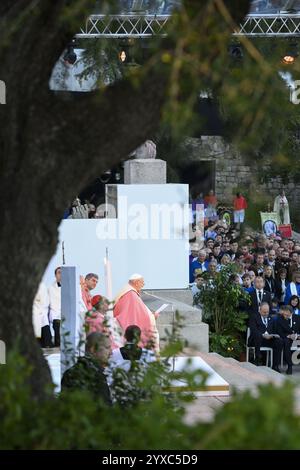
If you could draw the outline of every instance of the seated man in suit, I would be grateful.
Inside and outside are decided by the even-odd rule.
[[[271,318],[269,314],[269,304],[266,302],[261,302],[258,313],[252,313],[249,323],[250,331],[250,335],[248,343],[249,346],[254,346],[255,348],[256,365],[260,365],[262,354],[260,350],[261,347],[269,347],[273,349],[273,369],[280,373],[279,366],[281,354],[283,346],[283,342],[281,338],[272,336],[275,332],[275,319]]]
[[[264,277],[258,276],[255,279],[254,285],[254,289],[251,293],[250,291],[251,302],[249,308],[249,313],[252,314],[258,314],[259,312],[259,308],[260,306],[263,302],[268,304],[270,308],[270,312],[272,315],[272,303],[271,294],[264,289],[265,283]]]
[[[287,305],[280,306],[279,316],[276,320],[275,325],[276,333],[278,333],[281,338],[283,342],[284,359],[288,367],[286,372],[288,375],[292,375],[292,355],[291,348],[293,341],[297,339],[300,332],[300,320],[299,316],[294,314],[291,306]]]

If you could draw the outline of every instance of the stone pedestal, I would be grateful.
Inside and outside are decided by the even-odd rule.
[[[188,342],[188,345],[198,351],[204,352],[208,352],[209,348],[209,329],[207,324],[202,321],[202,315],[201,310],[195,308],[188,304],[177,299],[183,299],[190,303],[190,292],[185,292],[185,290],[170,290],[150,291],[143,291],[142,298],[149,309],[154,312],[163,304],[167,303],[169,307],[162,311],[157,321],[157,325],[160,336],[160,345],[162,349],[166,343],[167,331],[170,335],[172,331],[176,320],[176,311],[180,313],[182,326],[180,330],[180,337]],[[153,294],[154,291],[157,295]]]
[[[126,161],[124,167],[124,184],[166,184],[167,180],[167,165],[165,161],[158,159],[137,159]]]

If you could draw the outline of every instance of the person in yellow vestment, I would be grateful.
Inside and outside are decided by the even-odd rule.
[[[145,283],[142,275],[138,274],[133,274],[129,279],[128,283],[117,296],[115,300],[114,315],[124,332],[128,326],[135,325],[141,329],[141,346],[151,348],[157,353],[159,353],[159,335],[156,324],[155,315],[144,303],[140,295]]]

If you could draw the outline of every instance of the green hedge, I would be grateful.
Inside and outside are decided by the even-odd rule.
[[[30,371],[24,360],[18,354],[10,354],[6,367],[1,365],[0,384],[0,449],[94,449],[98,450],[119,449],[143,449],[147,450],[168,449],[298,449],[300,440],[300,421],[294,410],[293,386],[289,383],[278,389],[270,385],[260,386],[257,399],[248,392],[235,396],[232,402],[224,405],[217,413],[213,423],[202,423],[192,426],[185,424],[183,418],[183,403],[174,396],[167,397],[157,390],[150,401],[138,403],[135,407],[123,408],[117,406],[107,408],[87,394],[80,392],[66,393],[56,397],[49,393],[48,398],[41,402],[33,401],[25,381]]]

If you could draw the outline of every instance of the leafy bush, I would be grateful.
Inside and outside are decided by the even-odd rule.
[[[7,365],[1,366],[0,383],[0,421],[0,449],[49,449],[69,449],[120,450],[125,449],[140,450],[174,449],[178,450],[225,449],[298,449],[300,437],[300,419],[294,412],[293,384],[287,383],[281,388],[276,388],[270,385],[260,386],[258,397],[254,397],[248,392],[234,396],[232,402],[219,409],[212,423],[199,423],[189,427],[184,420],[184,402],[183,397],[162,394],[157,388],[150,400],[140,401],[133,407],[125,408],[117,405],[108,408],[85,392],[67,392],[55,397],[49,389],[47,397],[43,402],[33,401],[26,380],[30,372],[30,368],[18,353],[9,354]],[[143,386],[147,386],[154,378],[149,376]]]
[[[55,397],[52,387],[46,391],[46,399],[41,402],[32,400],[27,380],[31,372],[30,368],[18,353],[14,352],[8,355],[7,365],[1,367],[0,384],[0,418],[1,422],[0,433],[0,449],[96,449],[100,450],[111,449],[171,449],[175,447],[181,449],[188,447],[188,427],[183,423],[184,405],[192,399],[192,395],[175,396],[168,391],[174,378],[185,380],[191,391],[199,382],[204,383],[204,374],[200,371],[176,374],[170,372],[165,360],[149,366],[147,373],[139,374],[137,363],[130,374],[119,374],[117,385],[119,402],[112,407],[107,406],[99,399],[98,401],[87,392],[79,391],[65,391]],[[123,399],[128,394],[129,400]],[[158,436],[158,422],[160,431]]]
[[[257,398],[250,394],[248,391],[242,394],[235,394],[232,401],[219,410],[213,423],[209,424],[206,428],[205,434],[203,433],[197,443],[197,448],[225,450],[231,449],[238,450],[250,449],[261,450],[279,450],[298,449],[300,436],[300,422],[299,417],[295,413],[295,406],[293,393],[295,387],[287,381],[284,386],[280,388],[275,387],[270,384],[259,387],[259,394]]]
[[[209,323],[210,335],[210,350],[221,354],[224,356],[230,356],[238,358],[243,349],[244,345],[243,333],[246,329],[246,321],[247,315],[241,311],[240,306],[241,302],[247,302],[248,297],[240,286],[231,281],[231,277],[234,272],[234,267],[224,267],[221,271],[216,273],[211,280],[208,273],[204,273],[203,277],[206,277],[206,281],[195,298],[195,303],[201,305],[203,314],[203,321]]]

